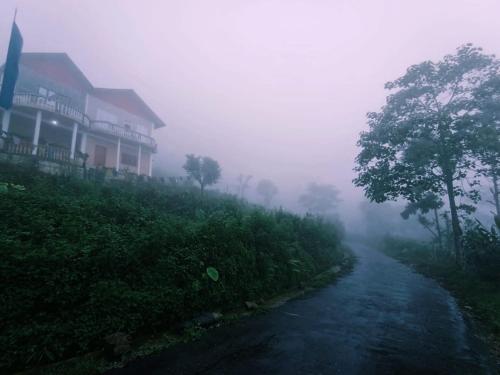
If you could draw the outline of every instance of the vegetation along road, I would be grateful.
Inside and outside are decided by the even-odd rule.
[[[335,284],[292,301],[266,314],[250,318],[233,326],[212,330],[198,342],[180,345],[157,356],[133,362],[123,369],[111,370],[109,374],[275,374],[472,374],[495,374],[483,343],[473,333],[469,322],[462,315],[453,297],[434,281],[415,273],[411,269],[380,253],[359,245],[353,245],[359,261],[353,272]]]

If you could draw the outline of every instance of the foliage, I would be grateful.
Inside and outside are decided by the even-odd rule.
[[[500,75],[496,75],[479,86],[474,95],[475,100],[474,104],[475,112],[470,119],[470,125],[472,129],[469,139],[469,144],[480,164],[477,172],[481,175],[491,179],[493,187],[490,190],[493,199],[492,203],[495,208],[494,215],[500,219],[500,113]]]
[[[15,166],[0,163],[0,181],[23,186],[25,190],[9,189],[0,195],[0,272],[0,362],[4,373],[99,349],[105,336],[120,331],[132,336],[168,327],[175,327],[203,312],[238,307],[245,301],[265,298],[297,286],[340,261],[342,257],[337,230],[333,225],[313,217],[300,217],[280,210],[272,212],[214,192],[201,197],[194,188],[150,182],[115,181],[104,184],[42,174]],[[209,266],[218,272],[218,282],[211,280]]]
[[[192,154],[188,154],[186,157],[186,161],[183,167],[189,176],[200,184],[201,192],[203,193],[206,186],[209,186],[214,184],[220,179],[221,175],[221,171],[218,162],[211,158],[207,157],[196,156]]]
[[[483,54],[481,49],[468,44],[458,48],[456,54],[445,56],[443,60],[436,62],[427,61],[410,67],[405,75],[385,86],[391,91],[386,104],[379,113],[368,113],[369,131],[362,133],[358,144],[362,149],[356,160],[358,176],[354,181],[356,185],[364,188],[366,196],[373,201],[382,202],[391,199],[404,198],[410,202],[415,202],[421,199],[424,194],[433,193],[439,196],[447,195],[451,217],[454,239],[454,245],[457,258],[461,255],[461,229],[456,201],[456,196],[466,196],[476,203],[479,197],[476,189],[466,189],[464,185],[458,182],[466,178],[474,165],[473,151],[470,147],[471,118],[476,111],[474,93],[485,82],[497,72],[498,64],[494,57]]]
[[[478,223],[474,227],[467,230],[464,236],[464,246],[467,265],[482,279],[496,281],[500,283],[500,233],[492,227],[491,230],[488,230]]]
[[[413,266],[419,271],[440,281],[457,296],[461,303],[472,309],[476,316],[480,317],[497,338],[500,338],[500,291],[498,287],[500,280],[500,239],[498,233],[488,231],[480,226],[480,224],[468,229],[465,234],[464,249],[467,255],[467,268],[463,269],[450,261],[449,254],[445,252],[434,256],[432,249],[427,243],[402,238],[386,237],[380,246],[385,253],[405,263]]]
[[[263,200],[264,206],[269,207],[274,196],[278,193],[278,189],[272,181],[267,179],[262,179],[264,180],[260,180],[256,188],[257,193],[263,198]]]
[[[326,184],[325,185],[314,183],[310,183],[307,188],[306,192],[299,197],[299,203],[306,208],[309,213],[316,214],[323,216],[335,209],[340,200],[339,197],[339,192],[335,186]]]
[[[219,275],[218,271],[214,268],[212,267],[208,267],[206,270],[208,276],[215,282],[219,280]]]

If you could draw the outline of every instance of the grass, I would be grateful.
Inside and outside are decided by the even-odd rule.
[[[500,287],[497,282],[483,279],[473,272],[465,270],[459,267],[448,257],[433,257],[428,245],[411,240],[390,238],[385,240],[380,249],[388,255],[410,266],[419,272],[436,280],[456,297],[462,309],[480,323],[480,327],[491,344],[494,352],[500,359]]]

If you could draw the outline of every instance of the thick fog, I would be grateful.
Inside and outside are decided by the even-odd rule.
[[[67,52],[95,86],[134,88],[168,125],[155,133],[160,152],[155,157],[155,170],[181,176],[184,154],[191,153],[210,156],[219,161],[223,171],[223,180],[217,188],[224,191],[233,189],[238,174],[253,175],[250,191],[262,177],[273,180],[280,190],[275,202],[297,210],[297,197],[309,182],[335,184],[341,192],[340,214],[348,224],[355,220],[358,207],[363,198],[362,192],[352,186],[354,159],[358,151],[355,145],[360,131],[366,128],[365,112],[379,109],[385,99],[384,83],[401,75],[409,65],[429,59],[439,59],[463,43],[470,42],[483,47],[487,53],[500,54],[500,0],[423,0],[419,1],[383,0],[197,0],[142,1],[132,0],[1,0],[0,9],[4,21],[0,25],[0,58],[4,61],[11,23],[6,21],[18,6],[17,22],[24,37],[24,51]]]

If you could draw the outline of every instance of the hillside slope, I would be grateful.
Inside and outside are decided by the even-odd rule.
[[[199,191],[152,182],[126,182],[100,183],[40,174],[33,170],[0,164],[0,250],[0,362],[5,369],[21,369],[102,348],[104,336],[120,331],[133,335],[173,327],[203,311],[223,310],[243,305],[244,301],[265,298],[297,286],[340,261],[343,257],[338,231],[333,225],[312,217],[301,217],[282,211],[269,211],[214,192],[202,198]],[[210,267],[215,268],[220,276],[211,278],[206,271]]]

